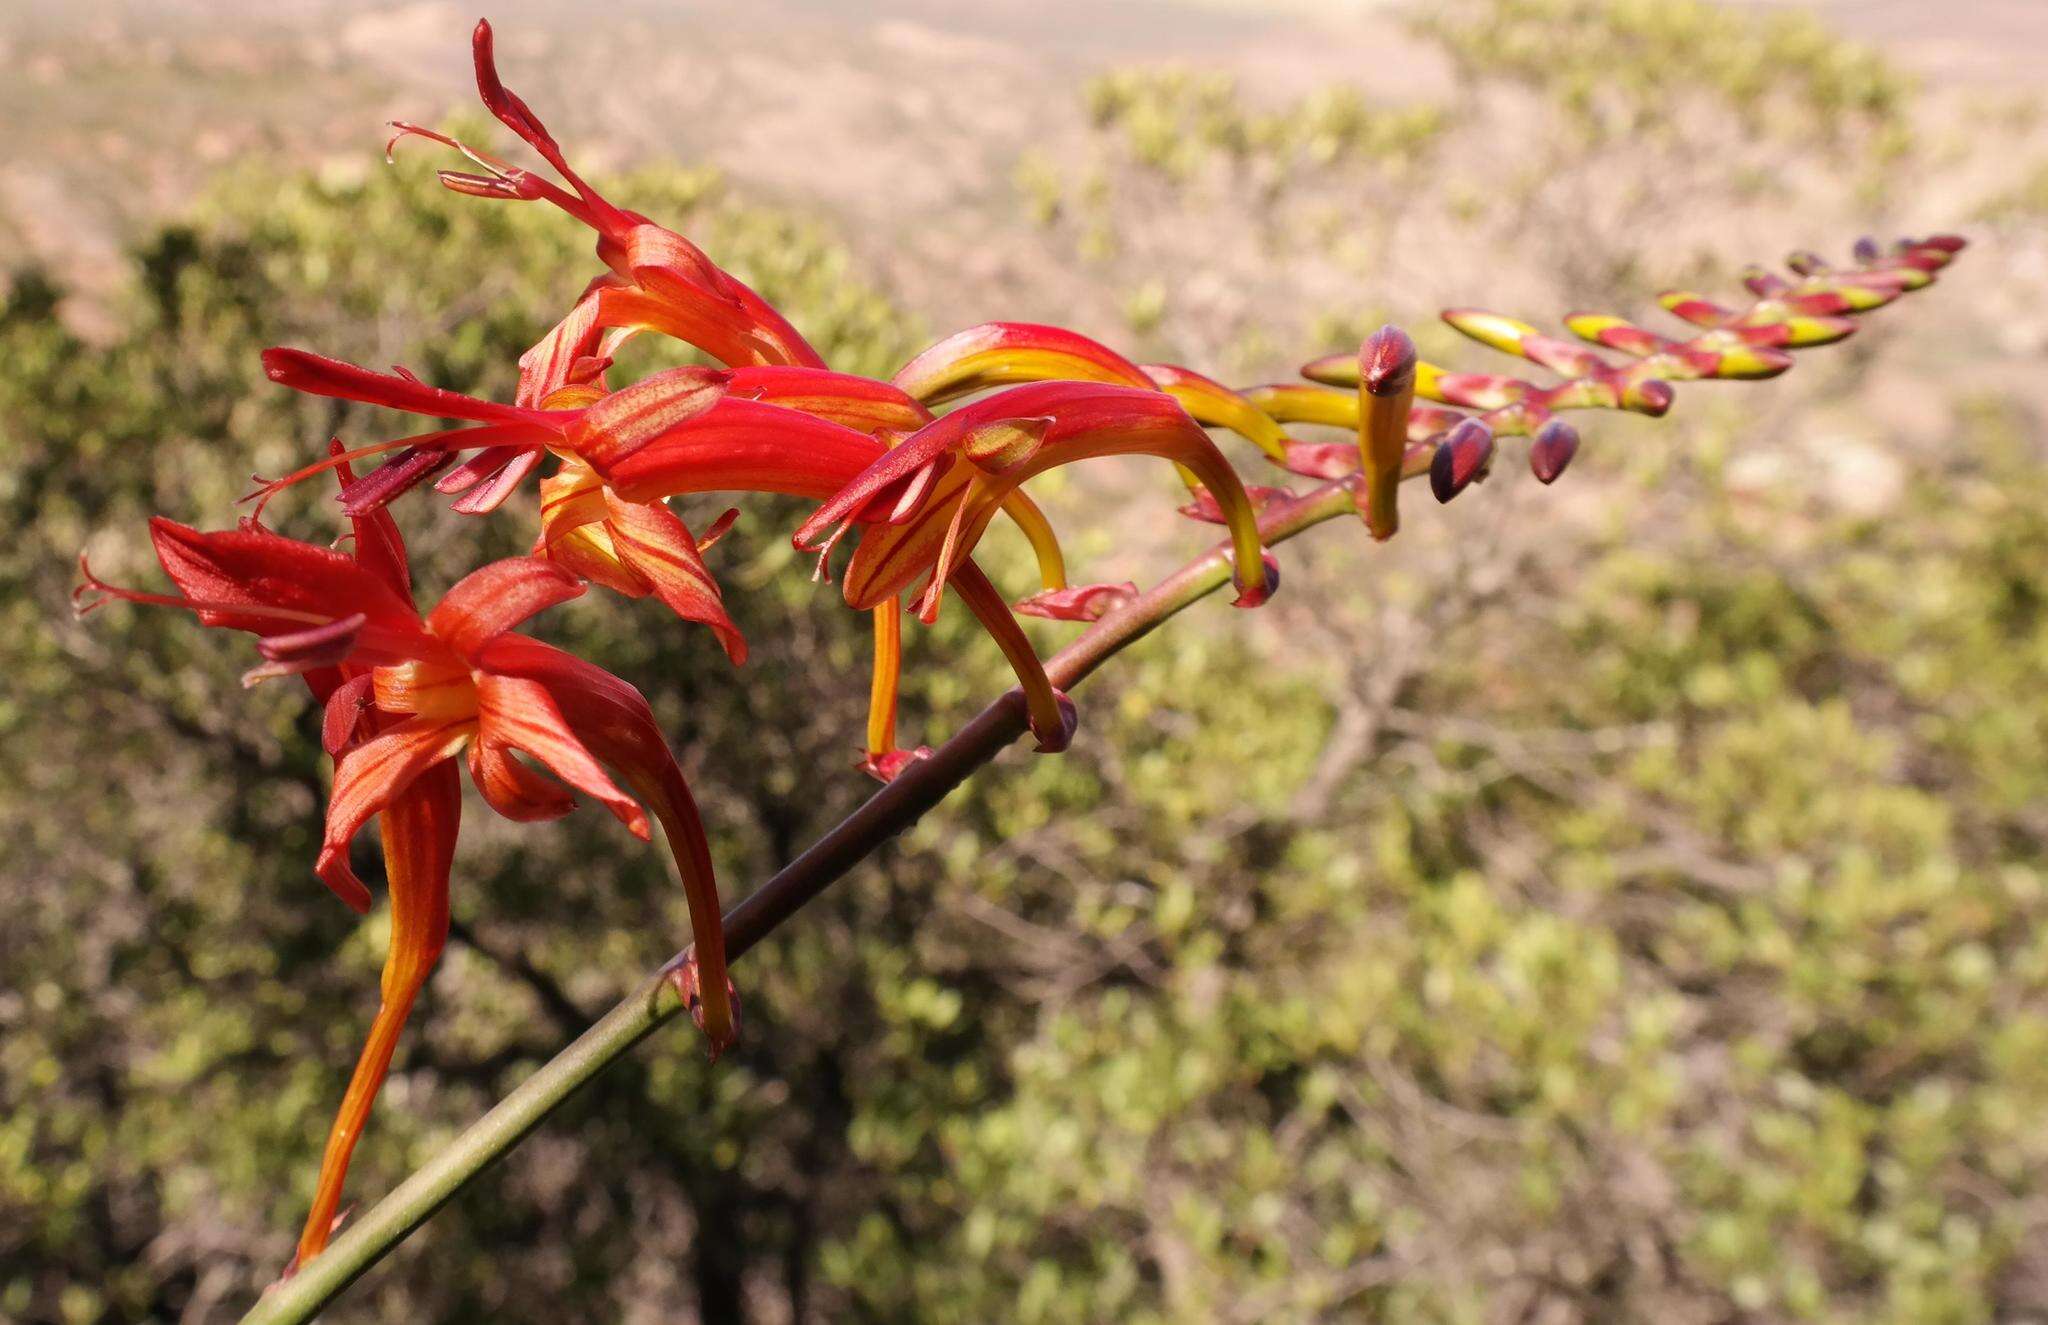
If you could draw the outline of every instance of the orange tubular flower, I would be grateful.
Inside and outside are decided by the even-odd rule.
[[[750,288],[718,267],[695,244],[639,214],[614,206],[570,168],[558,144],[522,99],[503,85],[495,65],[492,29],[481,20],[473,31],[473,54],[479,95],[490,112],[538,153],[569,185],[567,189],[429,129],[395,121],[392,145],[405,136],[425,137],[460,151],[486,174],[440,171],[441,183],[455,191],[491,199],[550,202],[597,232],[597,254],[611,271],[593,283],[585,298],[598,325],[627,334],[649,329],[699,346],[726,364],[793,364],[822,368],[823,360],[786,319]]]
[[[1026,480],[1053,467],[1096,456],[1142,453],[1165,457],[1192,473],[1213,497],[1232,534],[1241,606],[1256,606],[1270,594],[1273,573],[1263,557],[1254,509],[1238,477],[1204,433],[1174,399],[1149,388],[1059,380],[1012,387],[939,418],[891,450],[810,517],[795,535],[797,546],[825,555],[850,526],[875,507],[877,495],[924,483],[930,492],[905,516],[869,523],[844,578],[845,601],[859,609],[894,603],[920,575],[928,576],[916,610],[927,624],[936,619],[942,591],[950,582],[1002,647],[1018,674],[1041,751],[1063,750],[1073,734],[1073,706],[1051,686],[1010,611],[967,558],[1002,502]]]
[[[660,821],[686,891],[695,939],[696,966],[682,975],[683,990],[716,1055],[735,1040],[738,1018],[726,973],[720,908],[710,854],[695,804],[646,702],[630,684],[512,629],[541,610],[581,595],[581,582],[549,561],[519,558],[493,563],[462,579],[423,618],[414,605],[402,542],[387,513],[373,508],[356,516],[353,556],[273,534],[251,521],[238,530],[205,533],[160,517],[150,525],[156,554],[179,594],[153,594],[112,587],[86,572],[84,611],[110,598],[193,610],[203,624],[255,633],[264,660],[245,680],[302,674],[325,707],[324,741],[337,763],[316,872],[353,910],[367,911],[371,895],[349,865],[349,844],[372,817],[380,817],[393,920],[379,1010],[327,1143],[319,1184],[295,1264],[321,1251],[332,1228],[349,1162],[416,996],[437,961],[447,933],[449,872],[461,813],[455,757],[465,752],[472,780],[491,808],[520,822],[556,818],[574,808],[569,791],[516,760],[524,752],[573,788],[606,805],[638,838],[651,838],[648,810]]]

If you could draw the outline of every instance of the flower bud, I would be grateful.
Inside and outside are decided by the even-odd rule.
[[[1578,449],[1580,439],[1577,430],[1571,425],[1561,420],[1551,420],[1539,430],[1529,450],[1529,464],[1537,479],[1545,485],[1552,483],[1566,468]]]
[[[1430,479],[1432,490],[1439,502],[1447,503],[1483,474],[1492,457],[1494,446],[1493,434],[1486,425],[1475,419],[1469,419],[1456,427],[1437,448],[1431,462]]]

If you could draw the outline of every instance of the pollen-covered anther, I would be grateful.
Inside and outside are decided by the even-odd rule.
[[[1138,597],[1139,591],[1135,583],[1126,581],[1118,583],[1101,583],[1072,586],[1044,591],[1021,600],[1014,605],[1014,610],[1021,615],[1053,620],[1093,622]]]
[[[1576,453],[1580,440],[1577,430],[1571,425],[1561,420],[1551,420],[1540,429],[1531,445],[1528,458],[1531,469],[1539,481],[1548,485],[1563,473]]]
[[[1476,419],[1468,419],[1456,427],[1436,449],[1431,463],[1430,476],[1432,491],[1440,503],[1447,503],[1483,474],[1491,460],[1494,449],[1494,438],[1490,429]]]
[[[1270,552],[1262,552],[1263,583],[1256,587],[1249,587],[1241,573],[1233,566],[1232,584],[1238,593],[1231,606],[1242,608],[1253,608],[1263,605],[1278,590],[1280,582],[1280,569],[1276,557]]]

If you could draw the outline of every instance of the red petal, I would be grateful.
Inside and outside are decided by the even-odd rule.
[[[698,417],[717,404],[726,389],[727,371],[701,366],[685,366],[658,373],[608,396],[588,407],[568,438],[577,455],[602,470]]]
[[[515,757],[509,748],[496,742],[478,739],[469,746],[468,757],[472,780],[488,804],[501,816],[519,822],[550,821],[568,814],[576,807],[573,797],[557,784],[528,768]]]
[[[374,706],[374,677],[372,673],[365,672],[344,682],[335,688],[326,700],[323,716],[322,739],[323,748],[331,755],[338,755],[354,743],[364,713]]]
[[[684,522],[661,503],[629,503],[618,498],[607,489],[604,493],[612,542],[622,563],[649,581],[655,595],[682,619],[706,624],[718,637],[734,665],[744,663],[748,652],[745,640],[724,609],[719,586],[706,567],[698,547]]]
[[[771,492],[823,500],[839,492],[885,452],[882,445],[867,434],[797,411],[726,395],[711,408],[674,431],[613,463],[596,465],[614,491],[630,502],[705,491]]]
[[[647,816],[638,803],[620,789],[570,728],[548,688],[535,680],[486,672],[477,679],[480,739],[529,753],[568,784],[602,803],[637,836],[646,839],[651,836]]]
[[[482,567],[452,586],[426,620],[429,630],[469,660],[490,641],[547,608],[580,597],[585,587],[571,574],[550,562],[532,557],[505,559]]]
[[[644,698],[633,686],[593,665],[527,636],[505,635],[490,648],[481,662],[492,675],[524,677],[544,685],[577,738],[591,753],[615,770],[660,819],[688,897],[697,963],[705,977],[702,1005],[694,1013],[716,1050],[730,1043],[737,1029],[728,989],[721,913],[709,847],[694,800]]]
[[[151,521],[152,542],[165,572],[195,605],[199,620],[210,626],[246,630],[261,635],[289,634],[361,613],[366,623],[358,642],[365,662],[397,662],[435,652],[414,610],[382,578],[344,554],[254,528],[204,533],[158,516]]]
[[[353,655],[367,618],[359,613],[326,624],[297,631],[267,635],[258,640],[258,651],[266,662],[244,674],[243,683],[248,685],[271,677],[302,674],[321,669],[338,667]]]
[[[459,782],[451,764],[429,771],[388,806],[381,825],[391,904],[391,931],[382,977],[380,1007],[328,1137],[315,1198],[293,1262],[301,1265],[318,1254],[341,1219],[336,1216],[351,1155],[384,1079],[398,1039],[418,993],[438,961],[448,930],[448,880],[460,818]]]
[[[870,434],[883,428],[910,433],[931,420],[931,413],[899,388],[873,379],[808,367],[775,365],[733,368],[728,389],[733,396],[758,400],[809,414]]]
[[[595,352],[601,332],[598,322],[599,299],[592,292],[579,301],[569,314],[519,358],[520,375],[516,401],[521,406],[538,407],[551,392],[569,383],[571,371],[577,360]]]
[[[461,514],[480,515],[496,510],[516,491],[527,475],[539,466],[544,454],[538,450],[517,451],[493,473],[449,504],[451,509]],[[489,454],[495,454],[505,448],[494,448]]]
[[[408,552],[400,531],[388,510],[379,508],[350,513],[354,536],[353,558],[392,588],[407,605],[417,611],[412,595]],[[350,465],[344,458],[345,449],[338,438],[330,440],[329,455],[337,458],[336,471],[345,507],[348,493],[356,478]]]
[[[1140,367],[1095,340],[1058,326],[1017,322],[992,322],[954,333],[920,353],[894,375],[892,384],[928,405],[1002,384],[1058,380],[1103,382],[1151,389],[1153,382]]]
[[[474,721],[448,722],[415,716],[350,750],[339,758],[328,806],[325,833],[315,872],[357,912],[368,911],[369,895],[348,864],[349,846],[360,829],[434,764],[453,755],[475,730]]]
[[[1022,615],[1062,621],[1095,621],[1138,596],[1139,591],[1134,582],[1088,584],[1040,592],[1016,603],[1015,611]]]
[[[309,394],[374,404],[430,417],[501,423],[564,425],[568,419],[550,412],[505,405],[430,386],[401,375],[381,373],[298,349],[272,347],[261,355],[267,375],[275,382]]]

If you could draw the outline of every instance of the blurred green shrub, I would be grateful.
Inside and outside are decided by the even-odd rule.
[[[1076,749],[1055,760],[1015,753],[741,966],[747,1038],[714,1072],[689,1034],[659,1037],[351,1292],[350,1318],[527,1321],[699,1312],[704,1319],[1191,1320],[1761,1319],[1965,1323],[2040,1307],[2048,1076],[2048,611],[2048,481],[2036,441],[1990,406],[1907,465],[1903,504],[1881,521],[1686,487],[1683,515],[1659,506],[1529,573],[1509,599],[1432,629],[1385,709],[1342,674],[1393,665],[1334,608],[1312,647],[1268,658],[1221,612],[1191,614],[1089,685]],[[237,178],[188,220],[145,237],[115,342],[84,345],[50,319],[57,291],[21,275],[0,321],[0,835],[0,1318],[86,1322],[226,1315],[283,1262],[330,1112],[374,1001],[381,918],[358,925],[309,875],[324,770],[307,704],[286,686],[238,690],[247,649],[159,613],[64,619],[74,551],[89,539],[103,573],[145,579],[144,514],[224,524],[249,471],[276,472],[335,431],[361,441],[388,423],[268,388],[254,362],[260,345],[294,341],[487,393],[509,387],[512,358],[594,267],[573,227],[539,211],[445,196],[410,162],[397,172]],[[382,1191],[671,949],[683,910],[659,859],[589,812],[541,829],[483,822],[458,861],[457,936],[359,1161],[358,1194]],[[756,656],[735,673],[706,636],[598,594],[549,617],[544,632],[641,682],[687,756],[731,891],[766,875],[867,790],[851,769],[860,723],[863,623],[794,569],[781,511],[753,507],[713,558]],[[920,338],[816,228],[732,201],[707,174],[666,171],[620,180],[619,201],[682,224],[850,367],[885,369]],[[909,715],[940,730],[1001,685],[1001,666],[955,611],[911,637]],[[529,537],[530,508],[471,523],[414,500],[403,511],[428,591]],[[321,499],[274,511],[299,533],[334,527]]]
[[[1794,141],[1837,140],[1852,131],[1897,128],[1910,83],[1874,49],[1843,39],[1810,13],[1790,9],[1756,13],[1698,0],[1448,0],[1415,8],[1416,29],[1442,43],[1471,77],[1504,77],[1531,85],[1568,112],[1581,128],[1607,140],[1668,128],[1702,95],[1749,129]]]
[[[1174,67],[1115,70],[1092,79],[1084,93],[1088,115],[1097,128],[1117,135],[1135,161],[1179,182],[1189,179],[1209,160],[1239,167],[1255,158],[1282,173],[1348,163],[1399,169],[1424,160],[1448,124],[1446,113],[1435,105],[1377,106],[1350,87],[1333,84],[1271,111],[1248,106],[1232,75]]]

